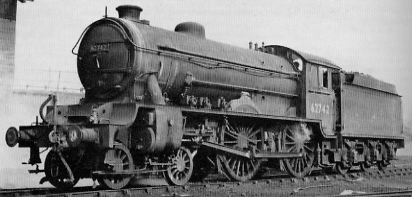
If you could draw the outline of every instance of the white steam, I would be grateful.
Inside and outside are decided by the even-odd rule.
[[[292,130],[294,137],[297,142],[303,142],[310,141],[313,133],[311,129],[309,128],[308,127],[306,123],[301,123],[293,126]]]

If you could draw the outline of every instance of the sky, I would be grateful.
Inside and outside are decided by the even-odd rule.
[[[247,48],[249,42],[268,45],[273,44],[286,46],[290,48],[323,57],[332,61],[346,71],[357,71],[396,85],[398,93],[403,96],[404,116],[407,123],[412,123],[412,88],[409,88],[412,83],[412,11],[412,0],[298,0],[294,1],[274,0],[251,1],[247,0],[227,1],[212,0],[202,1],[180,0],[176,1],[148,0],[132,1],[120,0],[116,1],[104,0],[66,0],[56,1],[37,0],[33,2],[19,3],[17,16],[16,39],[16,72],[15,77],[17,86],[23,86],[34,83],[41,87],[46,85],[57,88],[79,89],[81,85],[76,75],[76,58],[71,51],[82,32],[90,23],[103,17],[107,5],[108,16],[117,16],[116,7],[125,4],[138,5],[144,9],[140,18],[149,20],[151,25],[172,31],[179,22],[192,21],[205,25],[207,39],[240,47]]]

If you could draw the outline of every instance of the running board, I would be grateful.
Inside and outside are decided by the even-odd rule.
[[[203,142],[202,145],[211,148],[236,155],[250,159],[253,158],[263,159],[264,158],[275,158],[279,159],[294,158],[298,158],[303,157],[303,153],[295,153],[279,152],[269,153],[271,152],[265,153],[255,153],[255,151],[243,151],[237,150],[221,145],[208,142]]]

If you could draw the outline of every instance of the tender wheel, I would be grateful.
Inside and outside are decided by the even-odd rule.
[[[354,156],[354,155],[349,146],[348,144],[344,145],[342,150],[341,161],[336,163],[335,166],[336,171],[340,174],[344,175],[349,171],[353,164]]]
[[[292,126],[287,126],[283,129],[282,134],[283,145],[284,151],[294,153],[302,153],[304,157],[300,158],[292,158],[283,160],[285,167],[289,174],[297,178],[301,178],[307,175],[311,172],[315,157],[316,143],[311,140],[312,131],[304,125],[297,124]]]
[[[168,161],[173,163],[172,165],[167,167],[167,169],[165,173],[165,178],[167,182],[171,185],[183,185],[187,183],[191,177],[193,172],[193,166],[194,166],[192,157],[190,152],[191,151],[184,147],[180,147],[176,152],[176,153],[170,156]]]
[[[338,173],[342,175],[345,175],[348,171],[350,168],[351,167],[344,167],[344,164],[341,162],[335,164],[335,168]]]
[[[372,165],[365,163],[367,162],[362,162],[360,165],[361,170],[365,172],[367,172],[371,171]]]
[[[387,167],[389,164],[389,162],[387,161],[378,161],[377,164],[379,170],[384,171],[385,171]]]
[[[365,172],[367,172],[371,171],[372,166],[374,165],[372,161],[371,155],[373,154],[373,147],[368,141],[367,144],[364,149],[365,157],[365,161],[360,164],[360,169]]]
[[[377,161],[377,165],[379,170],[384,171],[390,163],[388,159],[386,158],[388,158],[388,154],[387,149],[383,144],[379,144],[377,147],[378,152],[382,154],[382,159],[381,161]]]
[[[250,150],[253,146],[257,152],[258,150],[257,146],[260,141],[261,135],[261,131],[259,127],[254,123],[246,122],[239,120],[237,121],[232,121],[232,123],[228,122],[225,128],[225,134],[223,144],[229,147],[240,150]],[[258,171],[261,164],[261,160],[253,159],[249,159],[227,153],[220,157],[223,164],[223,168],[225,172],[232,180],[241,181],[246,181],[254,177]]]
[[[125,146],[121,145],[112,149],[108,149],[105,154],[104,162],[102,167],[104,172],[120,172],[129,170],[133,170],[134,166],[132,157],[128,149]],[[122,175],[113,175],[107,174],[109,175],[103,175],[98,178],[99,183],[104,187],[112,189],[120,189],[126,186],[130,182],[131,176],[126,174]]]
[[[47,180],[55,187],[59,189],[69,189],[73,187],[79,180],[79,178],[75,176],[73,181],[70,180],[70,178],[69,174],[60,157],[56,151],[50,151],[46,157],[44,167]]]

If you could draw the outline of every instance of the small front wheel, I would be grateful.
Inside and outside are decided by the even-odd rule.
[[[164,175],[167,182],[171,185],[183,185],[187,183],[191,177],[193,172],[193,169],[194,165],[192,156],[190,150],[184,147],[180,147],[174,154],[169,156],[168,162],[172,162],[172,165],[168,166]]]
[[[68,172],[66,167],[62,161],[60,157],[58,152],[53,150],[48,153],[48,154],[45,161],[44,168],[47,180],[51,183],[50,184],[54,186],[59,189],[65,190],[70,189],[75,186],[79,179],[77,176],[74,176],[74,180],[71,180]],[[64,155],[61,156],[64,157]]]
[[[132,170],[134,169],[133,159],[128,149],[125,146],[121,145],[114,148],[108,149],[105,154],[105,159],[103,163],[102,162],[102,167],[103,171],[112,172],[120,172]],[[114,189],[120,189],[128,185],[131,179],[131,176],[127,174],[123,175],[119,174],[112,175],[108,174],[106,175],[101,175],[98,179],[99,183],[103,186],[107,188]]]

